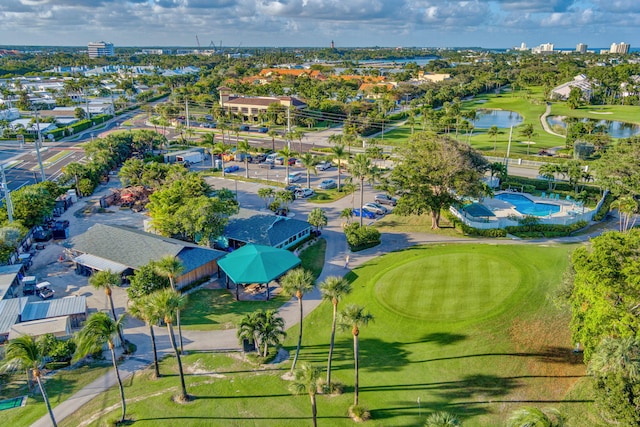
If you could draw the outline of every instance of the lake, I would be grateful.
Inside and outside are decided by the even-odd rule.
[[[477,118],[473,123],[475,128],[486,129],[496,126],[499,128],[509,128],[512,126],[518,126],[524,121],[521,115],[513,111],[506,110],[478,109],[477,112]]]
[[[628,138],[640,134],[640,126],[631,123],[607,120],[599,120],[597,123],[598,126],[604,126],[608,135],[614,138]],[[564,122],[565,116],[547,116],[547,122],[552,126],[561,126],[562,128],[566,128],[566,123]],[[587,122],[589,119],[583,117],[582,122]]]

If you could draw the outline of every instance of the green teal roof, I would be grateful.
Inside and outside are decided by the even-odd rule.
[[[248,244],[232,252],[218,261],[218,265],[235,284],[258,283],[267,283],[281,276],[301,263],[300,259],[288,250],[281,249],[268,246]]]

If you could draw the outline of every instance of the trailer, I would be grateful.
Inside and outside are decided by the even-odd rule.
[[[204,158],[202,153],[198,151],[191,151],[178,155],[176,155],[176,161],[179,162],[193,164],[202,162]]]

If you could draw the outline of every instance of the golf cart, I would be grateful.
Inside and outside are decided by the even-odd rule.
[[[23,291],[23,295],[34,295],[36,291],[36,277],[34,276],[26,276],[22,278]]]
[[[36,284],[36,293],[41,299],[45,300],[53,297],[54,296],[54,292],[51,288],[50,290],[51,283],[47,281]]]

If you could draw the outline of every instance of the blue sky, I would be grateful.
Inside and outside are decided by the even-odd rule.
[[[337,47],[372,46],[424,46],[433,47],[478,46],[489,48],[508,48],[524,42],[530,47],[549,42],[558,47],[574,47],[579,41],[593,47],[607,47],[613,42],[628,42],[633,47],[640,47],[640,0],[477,0],[459,1],[437,0],[0,0],[0,45],[85,45],[90,41],[106,41],[118,46],[196,46],[196,34],[202,46],[208,46],[211,42],[228,46],[328,46],[333,39]]]

